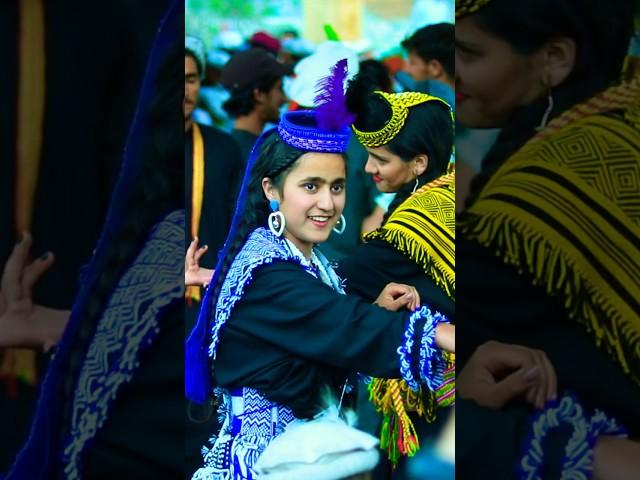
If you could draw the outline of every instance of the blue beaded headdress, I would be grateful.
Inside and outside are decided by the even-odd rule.
[[[321,81],[317,87],[317,94],[315,98],[316,109],[290,112],[284,114],[278,126],[278,132],[283,141],[293,147],[305,151],[335,153],[345,153],[351,134],[349,126],[355,118],[346,108],[344,85],[347,75],[347,59],[341,59],[331,70],[331,74]]]

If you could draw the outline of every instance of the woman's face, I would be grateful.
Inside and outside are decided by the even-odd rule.
[[[474,16],[469,16],[456,21],[456,47],[455,52],[456,72],[455,77],[456,99],[456,116],[465,125],[472,128],[490,128],[503,127],[517,108],[529,104],[547,93],[543,83],[544,57],[539,52],[528,55],[516,53],[509,43],[485,31],[478,26]]]
[[[305,153],[298,161],[296,165],[287,175],[281,193],[272,188],[270,192],[280,203],[280,210],[285,218],[285,237],[294,243],[306,256],[310,257],[313,245],[324,242],[329,236],[332,229],[337,223],[344,208],[345,200],[345,186],[346,170],[344,158],[340,154],[317,153]],[[269,188],[264,189],[269,197]]]
[[[371,175],[375,183],[378,190],[385,193],[390,193],[397,192],[405,184],[415,180],[417,176],[413,162],[405,162],[399,156],[394,154],[385,147],[377,147],[375,148],[367,148],[369,155],[365,167],[365,172]]]

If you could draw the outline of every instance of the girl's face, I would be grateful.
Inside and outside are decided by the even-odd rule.
[[[456,21],[456,45],[455,52],[456,72],[455,76],[456,98],[456,116],[465,125],[472,128],[492,128],[504,126],[516,109],[531,103],[547,93],[543,82],[545,66],[544,56],[540,53],[525,55],[515,52],[509,43],[485,31],[478,26],[473,15]]]
[[[287,175],[281,193],[276,189],[268,178],[263,179],[263,188],[268,199],[277,199],[280,204],[280,210],[285,218],[285,237],[294,243],[307,257],[311,256],[313,245],[323,242],[328,238],[343,211],[345,202],[345,186],[346,170],[344,158],[340,154],[318,153],[311,152],[302,155],[295,166]]]
[[[365,167],[365,172],[371,175],[374,182],[378,190],[385,193],[390,193],[397,192],[404,185],[415,180],[418,175],[422,173],[418,168],[415,161],[406,162],[383,146],[384,147],[367,148],[369,155]]]

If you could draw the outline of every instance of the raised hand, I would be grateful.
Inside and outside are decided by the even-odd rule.
[[[0,347],[42,347],[46,349],[57,343],[66,324],[69,312],[62,310],[57,310],[39,306],[33,303],[32,293],[33,287],[39,278],[50,268],[54,261],[54,256],[50,251],[33,261],[29,262],[29,254],[32,243],[31,234],[23,233],[22,238],[15,246],[4,267],[1,281],[0,300]]]
[[[195,237],[190,244],[185,255],[185,285],[188,286],[193,285],[204,286],[209,284],[213,276],[214,270],[203,268],[199,266],[199,261],[209,248],[206,245],[202,247],[198,248],[199,238]]]

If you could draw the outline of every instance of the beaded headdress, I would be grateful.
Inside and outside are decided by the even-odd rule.
[[[283,141],[292,147],[306,151],[336,153],[342,153],[346,151],[348,142],[351,135],[349,124],[353,121],[354,117],[346,108],[344,85],[347,75],[347,59],[342,59],[333,66],[330,75],[319,82],[315,99],[316,109],[290,112],[283,115],[278,126],[278,132]]]
[[[489,0],[456,0],[455,5],[456,10],[455,11],[456,18],[460,18],[467,15],[474,13],[483,7],[491,1]]]
[[[392,112],[391,118],[380,131],[366,132],[359,130],[353,124],[352,128],[356,135],[359,142],[366,147],[377,147],[388,144],[399,133],[403,127],[409,112],[409,108],[430,101],[438,101],[445,105],[451,111],[449,104],[442,99],[425,93],[415,92],[407,92],[395,94],[391,94],[380,91],[373,92],[379,95],[390,105]]]

